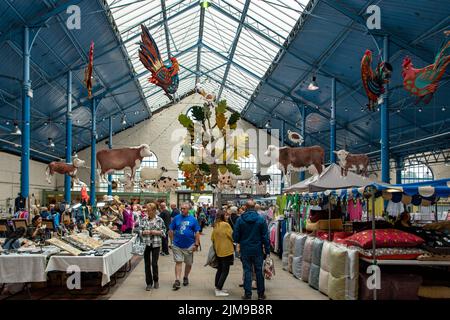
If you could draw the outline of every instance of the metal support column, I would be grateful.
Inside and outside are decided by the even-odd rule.
[[[67,100],[66,123],[66,163],[72,163],[72,72],[73,71],[69,70],[67,76]],[[65,174],[64,186],[65,196],[65,200],[66,204],[70,205],[71,201],[71,177],[67,174]]]
[[[404,165],[404,161],[403,158],[399,157],[397,157],[396,160],[396,184],[400,184],[402,183],[402,179],[401,175],[402,169]]]
[[[284,145],[285,126],[285,122],[282,118],[281,120],[281,129],[279,133],[280,143],[280,147],[283,147]],[[286,176],[282,177],[281,186],[281,193],[283,192],[285,184],[285,182]]]
[[[90,202],[92,207],[95,207],[96,203],[96,119],[97,99],[93,98],[91,101],[91,122],[92,120],[91,127],[91,171],[90,192]]]
[[[304,105],[302,105],[301,112],[302,123],[301,128],[301,135],[303,139],[302,147],[303,146],[305,146],[306,134],[306,106]],[[305,171],[301,171],[299,174],[299,180],[301,181],[305,180]]]
[[[336,161],[336,156],[334,152],[336,149],[336,80],[333,76],[331,84],[331,108],[330,129],[330,163],[335,163]]]
[[[113,127],[112,117],[110,115],[109,120],[109,134],[108,145],[109,149],[112,149],[112,145]],[[108,174],[108,196],[112,196],[112,174]]]
[[[385,85],[386,89],[383,98],[383,102],[381,105],[381,134],[380,132],[381,140],[381,174],[382,182],[386,183],[390,183],[389,145],[389,121],[388,106],[388,84]],[[383,43],[383,59],[386,63],[389,58],[389,41],[388,36],[385,36]]]
[[[29,29],[26,25],[24,28],[23,55],[23,79],[22,124],[22,137],[21,145],[22,143],[21,158],[21,193],[23,197],[27,199],[26,202],[28,205],[29,187],[29,171],[30,149],[30,114],[31,92],[30,67],[30,53],[31,49],[30,44],[30,38]]]

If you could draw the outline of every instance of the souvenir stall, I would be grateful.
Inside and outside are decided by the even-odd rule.
[[[403,205],[429,206],[450,195],[450,178],[413,184],[393,185],[374,183],[358,188],[330,190],[299,194],[299,201],[308,201],[312,202],[327,198],[330,203],[340,201],[353,207],[359,200],[369,213],[361,215],[362,221],[352,221],[352,227],[345,231],[333,230],[331,212],[329,215],[327,232],[306,229],[307,233],[291,233],[284,236],[283,245],[286,253],[283,257],[283,267],[291,272],[298,278],[309,283],[313,288],[317,288],[317,270],[319,266],[319,290],[333,299],[405,299],[450,298],[449,270],[450,266],[450,224],[446,221],[433,222],[424,226],[411,225],[408,213],[402,214],[394,225],[388,216],[382,216],[385,201],[390,201],[392,207],[399,203]],[[368,288],[367,281],[370,275],[366,269],[372,265],[382,267],[381,289]],[[353,219],[348,214],[339,219]],[[316,240],[324,241],[321,246],[318,242],[313,246]],[[376,202],[382,201],[381,208]],[[319,246],[321,251],[319,260]]]

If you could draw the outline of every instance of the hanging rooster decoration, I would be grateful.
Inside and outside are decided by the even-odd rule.
[[[95,42],[91,41],[90,49],[89,51],[88,64],[85,69],[84,80],[84,82],[88,91],[88,98],[91,99],[92,97],[92,87],[93,83],[92,79],[93,67],[93,59],[94,47],[94,43]]]
[[[366,50],[364,55],[361,61],[361,74],[363,86],[369,101],[367,106],[368,106],[369,111],[374,111],[379,103],[378,101],[380,97],[385,91],[384,85],[389,83],[392,71],[392,66],[387,62],[380,61],[377,66],[375,70],[372,70],[372,53],[370,50]]]
[[[410,57],[405,57],[402,64],[403,69],[402,74],[404,88],[411,94],[417,96],[416,104],[422,100],[427,105],[431,100],[438,87],[439,82],[444,74],[447,66],[450,62],[450,41],[448,38],[450,34],[450,30],[445,32],[446,37],[441,46],[435,58],[434,63],[418,70],[414,68]]]
[[[148,69],[151,73],[150,82],[162,88],[168,97],[173,100],[172,95],[177,91],[179,82],[178,71],[179,73],[179,65],[177,60],[175,57],[171,57],[169,63],[164,64],[156,43],[150,34],[146,26],[142,24],[141,27],[142,32],[141,37],[142,42],[140,44],[139,56],[140,60],[147,70]]]

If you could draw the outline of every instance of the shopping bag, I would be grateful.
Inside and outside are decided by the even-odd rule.
[[[133,243],[132,248],[132,254],[142,256],[144,253],[145,249],[145,245],[140,236],[138,236]]]
[[[214,245],[211,245],[208,252],[207,259],[207,260],[204,266],[208,266],[208,265],[214,268],[218,268],[218,263],[216,253],[214,247]]]
[[[265,279],[270,280],[275,276],[275,271],[274,262],[273,260],[270,256],[266,258],[264,262],[264,275]]]

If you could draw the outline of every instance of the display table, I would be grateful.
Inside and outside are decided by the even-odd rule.
[[[102,256],[71,256],[53,255],[49,260],[45,271],[47,272],[54,271],[67,272],[68,267],[74,265],[79,267],[81,272],[98,272],[102,273],[102,280],[101,285],[103,286],[109,283],[112,275],[116,273],[119,269],[129,262],[132,257],[132,249],[134,238],[132,238],[120,246]]]
[[[377,260],[377,265],[395,265],[416,266],[439,266],[450,267],[450,261],[430,261],[410,260]],[[373,259],[363,258],[359,258],[362,260],[366,262],[371,264],[373,263]]]
[[[46,282],[46,274],[45,270],[48,256],[52,254],[56,253],[60,250],[54,247],[48,246],[44,252],[39,254],[27,253],[20,253],[4,254],[0,255],[0,283],[19,283],[42,282]]]

